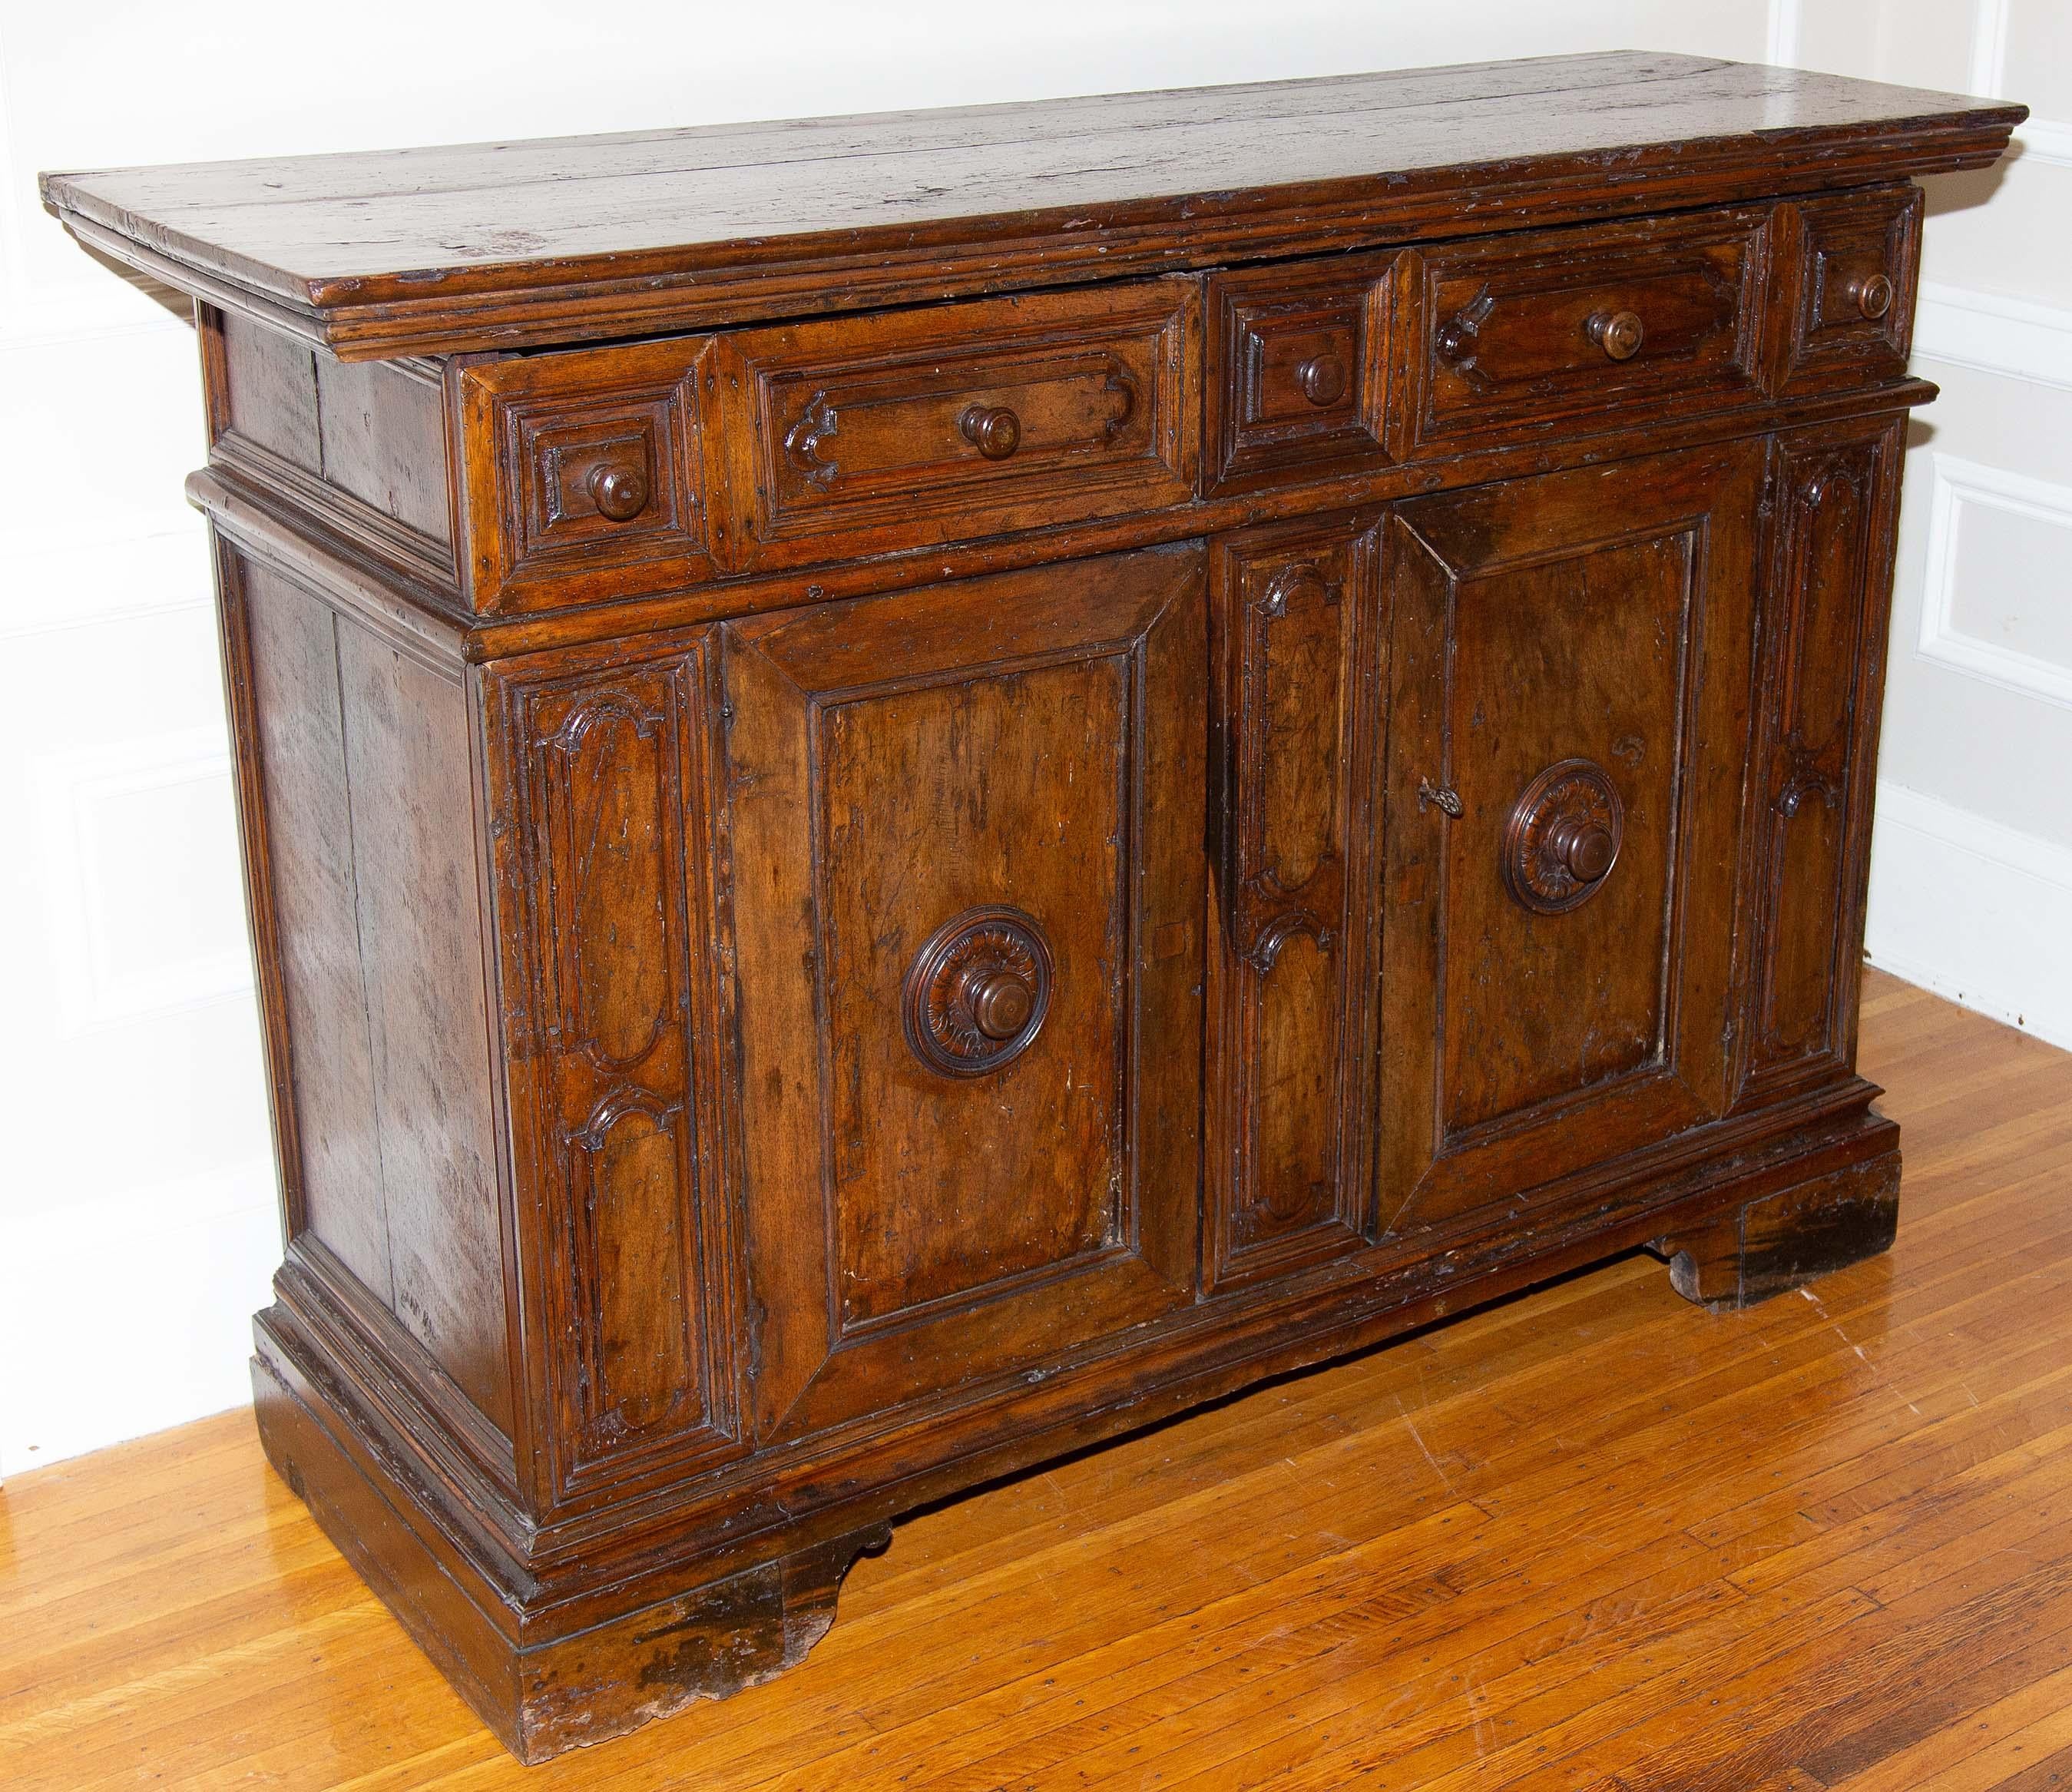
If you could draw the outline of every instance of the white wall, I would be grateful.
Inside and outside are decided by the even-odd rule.
[[[1038,9],[802,0],[781,8],[627,0],[612,8],[377,0],[321,19],[255,0],[225,0],[202,10],[112,0],[88,9],[0,0],[0,936],[9,942],[0,1090],[9,1146],[0,1176],[0,1473],[10,1473],[242,1401],[249,1312],[262,1303],[279,1240],[232,831],[224,731],[201,530],[179,493],[203,448],[191,334],[176,318],[81,253],[35,204],[36,169],[531,135],[1317,74],[1552,51],[1638,46],[1764,60],[1807,60],[1910,79],[1969,84],[1970,18],[1921,0],[1922,20],[1879,35],[1893,0],[1488,0],[1474,7],[1336,0],[1056,0]],[[2066,656],[2060,612],[2026,605],[2010,624],[1992,608],[2005,566],[2054,536],[2021,533],[1989,507],[1962,508],[1955,618],[2029,664]],[[1977,464],[2066,480],[2062,425],[2043,446],[2019,435],[2030,388],[2002,402],[1994,375],[1957,372],[1933,443]],[[1965,840],[1997,865],[2005,824],[2029,842],[2045,799],[2004,785],[1988,801],[1914,727],[1909,680],[1895,676],[1894,776],[1981,821]],[[1971,286],[2063,302],[2042,231],[1988,232],[1992,260],[1973,257],[1955,212],[1933,224],[1930,272],[1955,319]],[[1940,664],[1925,674],[1973,700],[1960,738],[1990,775],[2020,704],[2068,724],[2063,705]],[[2008,0],[2011,92],[2045,99],[2032,72],[2055,0]],[[2065,346],[2062,318],[1996,313],[1993,341]],[[1907,519],[1915,630],[1926,524],[1918,500]],[[1930,335],[1985,339],[1931,306]]]
[[[1903,508],[1867,945],[1873,963],[2062,1045],[2072,1046],[2072,6],[2063,0],[1803,0],[1786,59],[1842,72],[2013,97],[2031,106],[2016,157],[1991,174],[1931,179],[1914,364],[1944,392],[1913,426]]]

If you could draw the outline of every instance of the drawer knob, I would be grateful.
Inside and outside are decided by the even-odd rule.
[[[1873,321],[1881,319],[1889,311],[1894,298],[1894,286],[1889,277],[1881,272],[1851,282],[1848,290],[1863,317]]]
[[[1326,353],[1305,360],[1297,369],[1297,381],[1304,397],[1314,405],[1324,408],[1338,401],[1346,390],[1347,377],[1345,364],[1337,356]]]
[[[1556,915],[1580,906],[1601,888],[1618,858],[1623,830],[1623,809],[1617,789],[1603,768],[1585,758],[1570,758],[1549,767],[1532,781],[1515,804],[1505,827],[1501,851],[1505,882],[1515,899],[1535,913]]]
[[[1548,849],[1580,883],[1592,884],[1601,881],[1609,870],[1617,849],[1609,828],[1585,816],[1564,816],[1548,830]]]
[[[1013,1038],[1026,1023],[1034,1007],[1034,991],[1028,981],[1012,970],[999,969],[968,975],[962,995],[980,1033],[997,1042]]]
[[[1012,408],[974,404],[966,408],[960,420],[960,432],[989,460],[1003,460],[1014,454],[1022,438],[1019,417]]]
[[[968,910],[939,927],[918,952],[907,973],[902,996],[902,1017],[907,1044],[923,1064],[940,1075],[965,1079],[999,1069],[1028,1048],[1044,1025],[1050,999],[1054,962],[1046,939],[1033,918],[1009,906],[991,906]]]
[[[1622,362],[1631,358],[1641,348],[1644,337],[1644,327],[1639,315],[1630,310],[1594,313],[1588,320],[1586,328],[1591,340],[1597,343],[1611,360]]]
[[[585,483],[598,512],[612,521],[623,522],[632,520],[647,508],[650,495],[649,482],[643,469],[602,462],[592,468]]]

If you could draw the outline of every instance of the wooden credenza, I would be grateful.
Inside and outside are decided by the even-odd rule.
[[[83,242],[195,296],[212,447],[189,491],[212,520],[288,1244],[254,1364],[261,1431],[279,1470],[499,1736],[531,1760],[772,1675],[818,1638],[847,1564],[913,1506],[1615,1252],[1648,1244],[1693,1300],[1739,1305],[1884,1247],[1897,1219],[1897,1136],[1853,1069],[1857,972],[1902,436],[1922,203],[1910,175],[1990,164],[2021,108],[1688,58],[1618,54],[1248,88],[554,142],[45,177],[46,201]]]

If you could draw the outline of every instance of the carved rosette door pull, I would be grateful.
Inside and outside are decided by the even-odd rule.
[[[1526,909],[1551,915],[1575,909],[1601,888],[1617,859],[1623,838],[1623,808],[1616,788],[1603,768],[1585,758],[1570,758],[1551,766],[1532,781],[1516,802],[1506,825],[1501,849],[1504,877],[1511,893]]]
[[[921,947],[906,975],[902,1006],[906,1037],[917,1058],[937,1074],[960,1078],[979,1075],[1001,1067],[1027,1049],[1042,1030],[1050,1004],[1054,967],[1050,947],[1037,922],[1023,912],[1005,906],[972,909],[942,925]]]

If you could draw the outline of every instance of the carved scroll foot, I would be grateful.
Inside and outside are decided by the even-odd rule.
[[[1729,1210],[1710,1223],[1653,1241],[1648,1248],[1667,1260],[1671,1284],[1683,1297],[1718,1313],[1748,1307],[1887,1250],[1894,1239],[1897,1219],[1901,1158],[1896,1149]]]
[[[775,1678],[800,1663],[833,1624],[840,1584],[858,1556],[882,1552],[890,1542],[890,1525],[882,1523],[783,1556],[638,1614],[638,1621],[606,1628],[588,1651],[574,1638],[529,1658],[522,1655],[518,1719],[521,1759],[536,1763],[578,1745],[619,1735],[703,1700],[723,1699]]]

